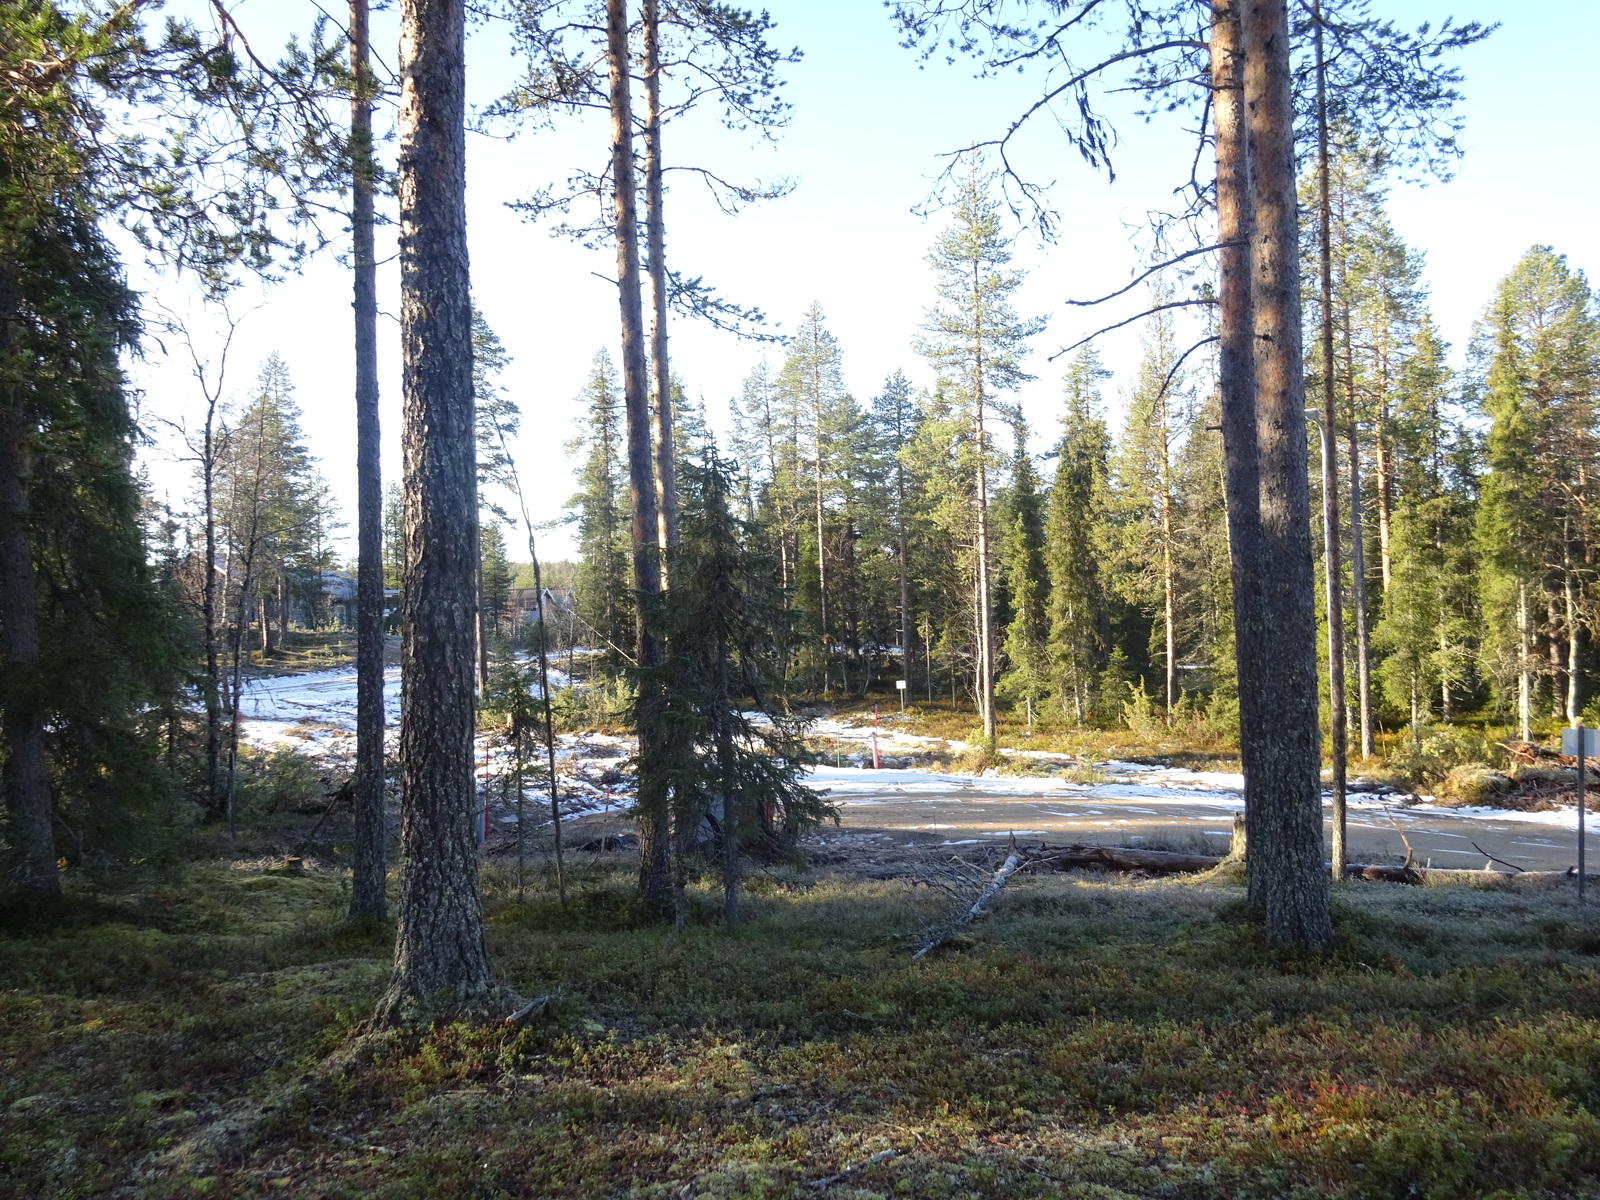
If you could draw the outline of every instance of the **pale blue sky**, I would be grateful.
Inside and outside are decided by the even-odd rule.
[[[682,183],[669,195],[669,261],[790,326],[806,304],[819,299],[843,350],[846,384],[864,400],[897,368],[924,382],[928,373],[909,347],[932,291],[924,255],[941,219],[913,215],[939,168],[938,154],[993,134],[1035,93],[1032,79],[976,80],[967,66],[925,65],[899,46],[885,10],[873,2],[775,0],[778,40],[802,48],[805,59],[787,72],[795,119],[775,148],[753,146],[704,117],[668,132],[668,159],[691,157],[734,174],[787,175],[799,181],[794,194],[731,219],[718,215],[694,186]],[[1503,21],[1501,32],[1466,54],[1466,154],[1450,184],[1395,187],[1390,210],[1400,234],[1425,253],[1434,315],[1459,354],[1494,283],[1531,243],[1548,242],[1592,274],[1600,260],[1589,56],[1600,39],[1600,7],[1587,2],[1379,0],[1375,7],[1409,24],[1441,15]],[[515,359],[504,381],[525,412],[518,457],[538,521],[556,518],[572,490],[572,463],[561,450],[579,414],[574,400],[595,349],[616,343],[617,314],[610,253],[583,251],[523,222],[504,205],[581,163],[598,165],[606,153],[604,127],[590,120],[504,142],[475,135],[470,143],[469,212],[475,287],[482,307]],[[1122,121],[1115,185],[1092,173],[1047,129],[1028,142],[1026,162],[1040,177],[1053,178],[1064,234],[1049,248],[1023,237],[1016,260],[1031,273],[1017,300],[1022,312],[1050,317],[1031,364],[1038,379],[1022,393],[1038,451],[1055,438],[1061,364],[1045,357],[1110,318],[1060,302],[1121,287],[1138,259],[1129,234],[1186,171],[1193,144],[1169,125]],[[267,351],[282,353],[296,379],[312,446],[352,522],[354,492],[348,275],[328,256],[270,293],[240,330],[230,382],[243,390]],[[727,402],[763,349],[679,321],[673,326],[673,366],[720,424]],[[154,358],[139,371],[148,411],[175,418],[193,413],[198,397],[183,372]],[[476,30],[469,52],[475,99],[489,99],[512,74],[501,30]],[[398,470],[397,330],[386,318],[382,336],[386,471]],[[1136,330],[1105,338],[1101,353],[1117,374],[1105,391],[1113,415],[1138,351]],[[250,0],[241,19],[282,23],[309,7],[296,0]],[[180,499],[183,476],[156,448],[148,456],[156,482]],[[570,552],[566,534],[547,534],[549,557]],[[387,311],[394,312],[392,262],[380,283]],[[183,304],[183,285],[171,280],[158,286],[171,303]],[[392,63],[392,25],[378,27],[377,43]]]

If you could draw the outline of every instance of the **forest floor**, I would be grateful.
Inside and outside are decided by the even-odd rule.
[[[691,879],[686,929],[665,929],[636,907],[627,855],[571,853],[565,909],[541,866],[519,901],[514,868],[491,858],[482,877],[488,935],[497,972],[522,994],[555,996],[545,1013],[521,1027],[469,1022],[353,1043],[386,978],[393,928],[347,924],[344,870],[226,854],[215,842],[191,860],[73,881],[66,906],[49,918],[6,912],[0,946],[0,1192],[21,1197],[816,1197],[1496,1197],[1600,1194],[1600,926],[1563,885],[1531,881],[1482,889],[1351,883],[1334,888],[1338,949],[1313,958],[1266,946],[1234,882],[1019,874],[990,913],[932,955],[913,961],[911,948],[952,910],[943,890],[840,868],[761,868],[748,881],[742,926],[725,928],[714,879]]]

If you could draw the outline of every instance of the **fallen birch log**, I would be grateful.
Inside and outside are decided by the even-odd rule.
[[[919,959],[944,942],[957,930],[965,926],[981,915],[984,910],[1001,892],[1009,880],[1024,862],[1023,856],[1018,851],[1013,850],[990,882],[966,911],[924,944],[912,955],[913,960]]]

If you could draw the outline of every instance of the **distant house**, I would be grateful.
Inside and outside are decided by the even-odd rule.
[[[506,612],[513,624],[537,622],[539,614],[539,590],[531,587],[523,588],[509,588]],[[559,591],[548,586],[543,589],[543,597],[546,616],[553,621],[573,611],[573,599],[570,591]]]

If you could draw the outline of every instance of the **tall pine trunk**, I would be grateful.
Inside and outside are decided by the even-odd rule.
[[[1325,603],[1327,624],[1332,772],[1331,864],[1333,879],[1342,878],[1346,835],[1346,720],[1343,618],[1335,412],[1334,329],[1332,302],[1332,233],[1326,64],[1321,0],[1313,0],[1316,87],[1319,287],[1319,316],[1322,380],[1320,434],[1325,564]]]
[[[636,727],[639,741],[638,806],[640,817],[640,897],[663,912],[672,904],[669,794],[663,760],[659,683],[653,675],[660,659],[653,629],[660,590],[659,536],[643,326],[628,43],[629,25],[625,0],[606,0],[608,74],[622,359],[630,481],[633,584],[636,594],[637,663],[640,671]]]
[[[355,82],[351,113],[354,348],[356,372],[355,395],[357,437],[358,542],[356,629],[357,712],[354,793],[353,877],[349,912],[352,919],[380,920],[386,916],[385,871],[385,752],[382,500],[377,342],[377,317],[368,0],[350,0],[351,67]]]
[[[651,384],[651,428],[654,459],[658,532],[663,590],[669,585],[671,560],[678,541],[678,511],[667,324],[667,274],[665,266],[663,193],[662,128],[660,93],[659,0],[644,0],[642,14],[646,111],[643,129],[648,281],[651,305],[650,356]]]
[[[479,898],[473,762],[475,581],[472,554],[477,512],[470,285],[465,206],[464,0],[404,0],[401,7],[399,150],[404,535],[401,756],[401,887],[393,973],[376,1018],[381,1025],[401,1021],[413,1005],[427,1006],[443,994],[461,1002],[484,996],[493,987]]]
[[[1258,682],[1271,663],[1265,642],[1260,567],[1260,470],[1257,431],[1251,260],[1253,217],[1249,193],[1249,163],[1243,92],[1244,53],[1241,38],[1241,0],[1212,0],[1210,45],[1219,247],[1219,394],[1224,453],[1226,511],[1235,627],[1235,648],[1240,710],[1240,751],[1245,784],[1247,843],[1252,845],[1261,812],[1258,798],[1260,730],[1267,715]]]
[[[1248,800],[1258,814],[1249,835],[1248,877],[1250,898],[1263,912],[1268,940],[1318,948],[1332,945],[1327,878],[1322,868],[1320,762],[1314,573],[1310,543],[1292,89],[1286,0],[1245,0],[1243,8],[1244,94],[1254,228],[1251,259],[1260,486],[1259,537],[1262,613],[1274,668],[1253,681],[1271,717],[1256,729],[1255,777]],[[1253,682],[1241,677],[1241,691]]]
[[[974,381],[974,433],[976,464],[976,587],[978,648],[977,697],[985,742],[991,749],[996,741],[997,725],[994,709],[994,648],[991,582],[989,572],[989,540],[987,459],[985,421],[986,391],[984,381],[985,366],[978,262],[972,264],[975,338]]]
[[[205,579],[202,594],[206,670],[205,675],[207,808],[214,815],[219,815],[222,807],[220,788],[222,685],[219,653],[215,489],[218,458],[216,419],[219,395],[212,392],[209,396],[202,445],[202,499],[204,511]]]
[[[1371,697],[1371,662],[1368,620],[1366,556],[1358,418],[1354,382],[1350,324],[1347,309],[1344,322],[1345,342],[1346,391],[1349,409],[1349,423],[1347,431],[1351,524],[1352,599],[1358,682],[1359,731],[1362,758],[1370,758],[1374,753],[1374,727]]]

